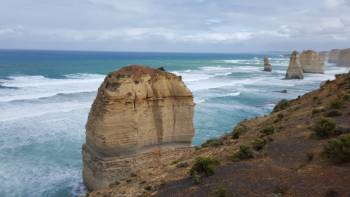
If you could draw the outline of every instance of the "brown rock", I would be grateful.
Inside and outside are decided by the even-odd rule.
[[[272,66],[269,62],[269,61],[268,57],[265,57],[264,60],[264,71],[271,72],[272,70]]]
[[[334,49],[330,51],[328,57],[328,62],[331,63],[337,63],[339,56],[341,50],[339,49]]]
[[[300,64],[299,56],[297,51],[293,51],[290,57],[290,60],[288,68],[286,75],[286,79],[303,79],[303,71]]]
[[[90,112],[86,126],[86,142],[83,146],[83,160],[84,164],[83,177],[86,186],[91,190],[106,188],[112,183],[130,180],[133,174],[138,174],[142,170],[161,166],[176,160],[191,149],[191,142],[194,134],[193,121],[193,115],[194,105],[192,93],[185,85],[179,76],[160,70],[138,65],[131,65],[109,74],[100,87]]]
[[[324,61],[316,51],[310,50],[305,50],[307,51],[303,51],[300,55],[300,63],[304,73],[324,73]]]
[[[345,49],[340,51],[337,63],[337,66],[341,66],[350,67],[350,47],[349,49]]]

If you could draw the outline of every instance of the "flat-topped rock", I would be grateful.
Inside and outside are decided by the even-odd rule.
[[[337,62],[337,66],[341,66],[350,67],[350,48],[348,49],[344,49],[339,52],[338,60]]]
[[[264,60],[264,71],[271,72],[272,70],[272,66],[269,61],[268,57],[265,57]]]
[[[290,60],[285,79],[303,79],[303,70],[300,64],[299,55],[297,51],[293,51],[290,57]]]
[[[300,55],[300,63],[304,73],[324,73],[324,60],[319,54],[319,53],[313,50],[304,50]]]
[[[161,162],[170,162],[175,158],[181,157],[182,151],[191,146],[192,138],[194,134],[193,121],[193,117],[194,105],[192,93],[185,85],[180,77],[174,74],[140,65],[130,65],[108,75],[98,90],[97,96],[91,108],[86,126],[86,143],[83,147],[83,153],[84,167],[83,174],[85,183],[90,190],[98,189],[107,187],[112,183],[126,179],[144,168],[161,166]]]

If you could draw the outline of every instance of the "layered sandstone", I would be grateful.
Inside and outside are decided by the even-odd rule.
[[[300,64],[299,55],[297,51],[293,51],[290,57],[290,60],[286,75],[286,79],[303,79],[303,70]]]
[[[337,63],[338,59],[339,59],[339,55],[341,50],[339,49],[334,49],[330,51],[328,55],[328,62],[331,63]]]
[[[86,126],[86,142],[83,147],[83,160],[84,164],[83,175],[84,183],[91,190],[106,188],[112,184],[119,183],[152,168],[159,168],[170,163],[191,151],[191,142],[194,134],[193,121],[194,102],[192,94],[182,81],[180,77],[164,71],[137,65],[131,65],[109,74],[100,87],[90,112]]]
[[[304,73],[324,73],[324,59],[320,56],[318,52],[311,50],[304,50],[300,55],[300,63]]]
[[[268,57],[265,57],[264,60],[264,71],[271,72],[272,70],[272,66],[269,61]]]
[[[337,66],[343,66],[350,67],[350,48],[348,49],[344,49],[339,52],[338,60],[337,62]]]

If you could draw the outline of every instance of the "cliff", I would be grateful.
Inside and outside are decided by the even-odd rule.
[[[169,163],[162,166],[162,170],[153,167],[147,171],[147,167],[127,180],[112,184],[108,188],[95,191],[86,195],[90,197],[127,196],[170,196],[175,197],[238,196],[311,196],[315,197],[334,196],[349,196],[350,168],[350,102],[350,73],[336,76],[336,80],[323,83],[319,89],[289,101],[283,100],[278,103],[271,114],[240,122],[233,130],[222,137],[211,139],[195,150]]]
[[[328,62],[331,63],[337,63],[339,56],[341,50],[339,49],[334,49],[330,51],[328,55]]]
[[[311,50],[304,50],[300,55],[300,63],[304,73],[324,73],[324,59],[320,56],[318,52]]]
[[[86,126],[86,142],[83,147],[83,161],[84,165],[83,174],[84,183],[91,190],[107,188],[112,185],[124,183],[129,185],[127,191],[119,191],[129,193],[133,184],[135,188],[139,187],[136,182],[141,182],[148,179],[147,174],[151,171],[155,172],[162,172],[162,165],[166,165],[192,151],[191,142],[194,134],[193,119],[194,102],[192,94],[182,81],[180,77],[164,71],[138,65],[131,65],[109,74],[100,87],[95,100],[91,108]]]
[[[264,71],[271,72],[272,70],[272,65],[270,63],[268,58],[266,56],[264,59]]]
[[[290,60],[285,79],[303,79],[303,72],[302,68],[300,64],[299,55],[297,51],[293,51],[290,57]]]
[[[344,49],[339,52],[338,59],[336,63],[337,63],[337,66],[341,66],[350,67],[350,48],[348,49]]]

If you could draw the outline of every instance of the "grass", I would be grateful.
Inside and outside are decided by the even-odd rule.
[[[218,147],[222,145],[223,145],[223,143],[221,139],[215,138],[213,138],[206,141],[206,142],[202,144],[202,147]]]
[[[335,134],[336,123],[331,119],[327,118],[321,118],[321,119],[315,122],[313,129],[315,132],[316,137],[321,138],[328,138],[333,135]]]
[[[237,126],[236,126],[232,133],[232,139],[237,139],[244,133],[248,132],[248,127],[244,125],[240,124]]]
[[[226,197],[226,194],[227,190],[224,186],[220,186],[216,188],[213,192],[213,196],[218,197]]]
[[[276,112],[284,110],[289,106],[289,104],[288,100],[284,99],[282,99],[282,100],[278,102],[276,106],[274,107],[273,112]]]
[[[266,127],[262,130],[259,132],[262,133],[264,136],[271,135],[275,132],[275,128],[273,126],[269,126],[267,127]]]
[[[343,105],[343,103],[339,100],[334,100],[336,101],[332,101],[329,106],[330,109],[341,109]]]
[[[261,138],[258,138],[254,140],[252,144],[252,146],[254,150],[258,151],[264,148],[264,147],[267,143],[267,142],[266,140]]]
[[[234,153],[231,157],[231,160],[235,162],[239,161],[244,160],[250,159],[254,157],[253,151],[252,150],[249,146],[241,145],[238,152]]]
[[[214,175],[214,167],[218,165],[220,163],[216,160],[208,157],[200,157],[196,158],[192,167],[190,170],[190,174],[194,179],[199,176],[200,177],[206,176],[210,176]]]
[[[350,162],[350,134],[345,134],[347,135],[339,136],[339,137],[328,142],[328,144],[324,147],[323,156],[327,158],[333,162],[339,164],[339,163],[343,163]]]

